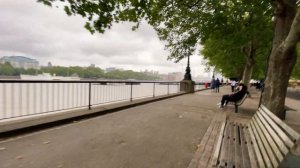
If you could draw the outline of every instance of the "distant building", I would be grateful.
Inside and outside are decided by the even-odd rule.
[[[90,64],[90,66],[88,67],[95,68],[95,64]]]
[[[39,66],[39,62],[37,60],[29,58],[22,56],[2,56],[4,57],[0,58],[0,63],[2,63],[2,64],[7,62],[11,64],[14,68],[21,68],[28,69],[30,68],[37,69],[41,68]]]
[[[168,80],[171,81],[181,81],[183,78],[183,74],[180,72],[172,72],[174,73],[169,73],[168,76],[169,77]]]
[[[143,73],[149,75],[158,75],[160,73],[157,71],[152,71],[154,70],[148,71],[147,69],[144,71],[140,71]]]
[[[50,62],[48,62],[48,67],[52,67],[52,63]]]
[[[171,72],[173,73],[169,73],[166,75],[167,74],[160,75],[161,78],[166,81],[181,81],[183,78],[183,74],[180,72]]]
[[[108,67],[110,68],[106,68],[105,71],[108,72],[114,71],[118,69],[114,67]]]

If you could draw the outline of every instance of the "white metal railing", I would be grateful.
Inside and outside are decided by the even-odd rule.
[[[41,114],[85,107],[90,109],[94,106],[102,105],[115,102],[128,101],[149,97],[153,97],[171,94],[179,92],[179,82],[141,82],[135,81],[131,82],[119,81],[41,81],[33,80],[35,81],[17,80],[0,80],[0,120],[4,119],[13,118],[24,116]]]

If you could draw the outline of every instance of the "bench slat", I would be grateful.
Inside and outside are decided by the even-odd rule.
[[[227,164],[229,149],[229,137],[230,129],[229,131],[230,125],[229,127],[230,123],[229,122],[226,126],[225,131],[223,142],[222,147],[220,161],[220,167],[225,167]]]
[[[267,123],[265,119],[262,115],[263,114],[257,113],[258,117],[263,124],[264,126],[264,132],[269,142],[279,161],[280,163],[283,159],[283,157],[282,152],[285,156],[288,152],[288,150],[286,146],[285,145],[274,131]]]
[[[230,130],[230,150],[228,155],[229,157],[228,163],[228,167],[233,167],[235,159],[235,145],[233,144],[235,144],[234,140],[235,141],[234,137],[236,136],[234,135],[235,133],[234,131],[235,123],[231,123]]]
[[[226,124],[226,116],[224,122],[222,122],[220,133],[219,133],[217,142],[215,151],[213,155],[212,161],[212,165],[215,166],[218,164],[220,156],[220,152],[222,145],[221,147],[223,140],[224,137],[223,136]]]
[[[250,166],[250,162],[249,153],[247,147],[247,141],[245,133],[245,125],[240,124],[242,125],[239,126],[240,134],[241,149],[241,153],[240,155],[242,158],[241,162],[242,162],[240,167],[249,168]]]
[[[235,124],[234,131],[235,137],[234,135],[235,142],[234,140],[235,150],[234,152],[235,156],[235,167],[241,167],[242,157],[243,157],[242,155],[240,141],[240,135],[241,137],[240,131],[240,127],[236,122]]]
[[[256,154],[259,167],[261,168],[265,168],[265,166],[264,162],[262,158],[262,155],[259,148],[258,143],[255,137],[255,135],[253,131],[254,131],[252,127],[252,124],[249,124],[248,128],[249,130],[250,136],[253,143],[254,150]]]
[[[262,157],[264,161],[264,162],[268,168],[271,167],[272,167],[272,165],[266,150],[263,144],[263,142],[260,136],[259,137],[258,129],[255,125],[253,121],[253,119],[250,123],[251,127],[252,127],[255,138],[256,138],[259,149],[261,151]]]
[[[231,167],[233,167],[234,163],[234,155],[235,157],[234,150],[235,152],[234,147],[235,149],[234,143],[235,139],[234,141],[234,135],[235,137],[234,132],[235,134],[234,130],[235,124],[233,123],[231,123],[230,128],[230,139],[229,137],[230,145],[230,149],[228,155],[228,165],[226,166]]]
[[[259,110],[259,111],[264,117],[267,121],[270,126],[271,124],[271,126],[274,130],[279,136],[288,147],[291,148],[295,145],[294,144],[291,139],[287,136],[283,130],[281,130],[281,129],[265,112],[260,109]]]
[[[268,155],[268,157],[264,156],[262,157],[266,157],[266,160],[264,161],[270,160],[272,164],[274,167],[278,167],[279,164],[276,158],[266,137],[265,134],[269,134],[268,133],[263,131],[263,126],[262,122],[260,122],[256,114],[252,120],[257,130],[260,137]]]
[[[220,127],[221,123],[220,122],[216,122],[216,124],[214,126],[212,133],[211,132],[210,137],[208,141],[205,146],[205,152],[201,157],[199,161],[199,163],[198,167],[208,167],[208,166],[210,162],[211,156],[212,158],[211,153],[213,152],[215,144],[217,138],[216,138],[219,132]]]
[[[262,108],[264,112],[277,123],[279,123],[277,124],[281,126],[280,127],[286,131],[292,138],[293,141],[295,142],[299,140],[300,139],[300,135],[294,130],[282,121],[268,109],[263,105],[261,105],[261,110]]]
[[[249,130],[248,126],[245,126],[243,130],[244,130],[245,139],[247,142],[248,155],[250,159],[250,164],[251,166],[249,167],[254,168],[258,168],[257,161],[256,156],[255,158],[254,144],[252,140],[251,141],[250,132],[250,128]]]

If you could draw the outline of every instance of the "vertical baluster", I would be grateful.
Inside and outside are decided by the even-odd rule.
[[[89,105],[88,106],[90,110],[91,108],[91,82],[89,82],[89,87],[88,94],[89,92],[88,96],[90,97],[88,97],[89,101]]]
[[[7,114],[6,116],[7,110],[7,90],[6,85],[8,84],[4,83],[3,84],[3,92],[2,90],[3,96],[3,118],[6,118]]]
[[[105,86],[104,93],[105,99],[105,103],[107,103],[109,98],[108,97],[108,88],[109,90],[107,83]]]
[[[71,86],[70,88],[70,83],[66,83],[67,87],[66,91],[67,91],[65,99],[66,99],[67,103],[66,102],[67,106],[67,109],[69,109],[71,105],[69,104],[71,104],[70,101],[70,90]]]
[[[130,89],[130,100],[132,103],[132,99],[133,89],[133,83],[131,81],[130,86],[131,84]]]
[[[106,101],[107,93],[106,94],[107,88],[106,90],[107,85],[103,85],[103,103],[107,102]]]
[[[74,103],[74,107],[78,107],[78,105],[76,101],[77,97],[78,97],[77,92],[77,84],[75,83],[73,83],[74,87],[73,90],[74,94],[73,92],[74,101],[73,99]]]
[[[14,87],[14,83],[11,83],[10,86],[10,90],[11,100],[10,104],[11,106],[10,110],[11,108],[10,117],[15,117],[15,111],[14,113],[15,107],[15,103],[16,103],[15,101],[15,97],[14,93],[15,93]]]
[[[81,83],[80,86],[80,96],[81,106],[84,106],[84,93],[83,95],[84,88],[83,90],[84,86],[84,83]]]
[[[156,83],[154,81],[153,86],[153,99],[155,96],[155,85]]]
[[[102,97],[102,90],[103,86],[100,82],[99,84],[99,103],[101,104],[103,100]]]
[[[41,110],[43,105],[43,103],[42,99],[43,101],[42,96],[42,83],[36,83],[36,87],[39,88],[39,91],[37,95],[37,104],[38,104],[36,109],[37,113],[41,113],[43,111]]]
[[[66,91],[64,99],[65,99],[66,103],[65,102],[66,106],[66,109],[69,109],[70,107],[70,84],[69,83],[65,83],[66,90],[64,91]]]
[[[126,87],[125,83],[121,85],[123,86],[120,88],[120,92],[122,92],[122,95],[121,100],[125,99],[125,91]]]
[[[76,101],[78,106],[81,107],[80,98],[81,89],[80,86],[81,83],[77,83],[77,97]]]
[[[115,90],[116,86],[117,85],[113,84],[111,86],[112,91],[111,89],[112,99],[111,101],[115,101],[116,99]]]
[[[168,81],[168,86],[167,90],[168,90],[167,94],[169,95],[169,83]]]
[[[56,83],[52,83],[52,111],[56,111],[55,106],[55,100],[56,94],[55,96],[56,90]]]
[[[97,104],[100,104],[101,100],[101,87],[100,83],[97,83],[97,96],[98,94]]]
[[[62,105],[61,104],[62,108],[62,109],[66,109],[66,102],[65,98],[66,100],[65,91],[65,85],[67,84],[63,83],[62,84],[62,89],[61,93],[62,91],[62,95],[61,99]]]
[[[101,86],[101,103],[104,103],[104,87],[106,86],[102,85]]]
[[[49,110],[49,102],[50,104],[49,100],[50,102],[49,91],[49,83],[45,83],[45,90],[46,94],[45,92],[46,100],[46,104],[45,102],[46,106],[46,110],[44,111],[48,112]]]
[[[85,106],[85,101],[84,101],[86,96],[85,95],[86,91],[85,93],[85,85],[87,84],[83,83],[82,82],[81,91],[81,98],[82,106]]]
[[[57,99],[56,97],[57,105],[57,110],[61,110],[61,92],[60,87],[61,89],[60,85],[61,87],[61,83],[57,83],[57,90],[56,88],[57,92],[57,97],[56,95]]]
[[[40,83],[40,110],[38,111],[43,112],[44,101],[43,97],[44,95],[43,92],[44,94],[43,87],[43,83]]]
[[[18,94],[19,100],[19,105],[18,112],[18,116],[22,116],[23,103],[22,98],[23,97],[22,90],[22,83],[18,83],[17,87],[18,86],[19,87],[18,92],[19,90],[19,96]]]
[[[78,107],[82,106],[80,104],[79,97],[80,99],[79,93],[80,95],[80,83],[76,83],[76,103]]]
[[[38,111],[38,97],[37,99],[38,92],[38,88],[37,83],[33,83],[33,104],[32,102],[33,106],[33,112],[35,115]]]
[[[74,96],[74,87],[73,83],[68,83],[68,84],[70,88],[69,90],[70,90],[69,98],[70,102],[70,108],[74,108],[74,100],[73,102]]]
[[[27,86],[27,94],[26,92],[27,99],[26,97],[27,103],[26,102],[27,106],[27,110],[25,115],[29,115],[30,113],[30,109],[31,111],[30,106],[30,92],[31,94],[30,89],[31,83],[28,83]]]
[[[51,85],[51,90],[50,88],[51,94],[51,111],[55,111],[55,83],[50,83]]]
[[[92,92],[91,97],[91,105],[94,105],[95,104],[96,94],[95,90],[96,90],[95,86],[91,81],[91,94]]]
[[[112,95],[111,94],[111,84],[109,84],[108,87],[108,102],[112,101],[111,100]]]
[[[71,83],[72,87],[72,108],[76,107],[75,98],[76,95],[75,90],[75,83]]]
[[[123,89],[124,87],[123,92],[123,99],[126,100],[127,98],[127,92],[128,94],[127,90],[127,86],[125,82],[124,85]]]

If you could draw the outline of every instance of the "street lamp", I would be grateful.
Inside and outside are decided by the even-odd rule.
[[[191,74],[190,71],[191,73],[190,66],[190,57],[188,54],[188,60],[186,70],[184,77],[184,80],[192,80]]]

